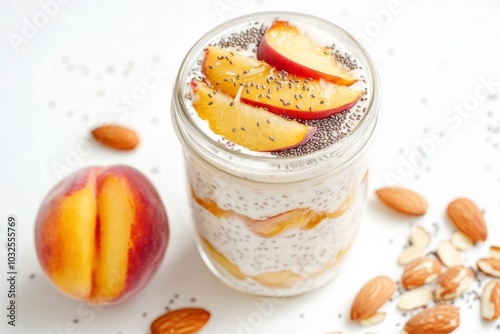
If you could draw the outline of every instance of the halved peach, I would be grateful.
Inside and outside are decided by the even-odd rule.
[[[195,95],[193,99],[193,105],[200,117],[207,121],[212,131],[235,143],[255,151],[276,151],[299,146],[309,140],[317,129],[294,121],[288,120],[267,111],[242,103],[223,93],[217,91],[200,81],[193,81],[192,85]]]
[[[257,58],[262,60],[275,67],[279,70],[283,70],[306,78],[323,79],[336,84],[349,86],[357,81],[331,54],[332,50],[318,47],[304,34],[296,27],[285,21],[276,21],[266,32],[257,50]]]
[[[155,188],[145,176],[131,167],[118,165],[105,168],[91,167],[77,171],[63,180],[50,191],[41,206],[35,225],[35,244],[38,258],[43,270],[55,286],[64,293],[74,298],[98,304],[106,304],[124,300],[139,291],[146,285],[158,268],[164,255],[169,236],[168,221],[163,204]]]
[[[210,46],[206,51],[203,63],[203,70],[207,79],[214,87],[231,96],[251,105],[264,108],[273,113],[299,119],[321,119],[350,108],[355,105],[363,93],[342,85],[338,85],[322,80],[312,80],[301,78],[283,71],[279,71],[268,64],[253,57],[246,57],[234,52]]]

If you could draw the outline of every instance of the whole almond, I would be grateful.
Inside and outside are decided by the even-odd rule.
[[[460,317],[458,309],[450,305],[443,304],[435,307],[426,309],[420,313],[412,317],[406,324],[404,328],[405,332],[409,334],[448,334],[455,330],[460,324]]]
[[[94,139],[102,144],[115,149],[122,150],[132,150],[137,146],[139,142],[139,138],[137,134],[131,129],[116,125],[105,125],[95,129],[91,132]]]
[[[449,268],[445,273],[441,275],[436,283],[435,290],[435,300],[452,300],[459,296],[468,289],[474,280],[474,275],[471,269],[462,265]]]
[[[474,202],[466,198],[460,198],[453,201],[448,205],[447,214],[457,229],[474,241],[485,241],[487,238],[487,228],[482,213]]]
[[[423,215],[426,213],[428,206],[427,201],[420,195],[410,190],[402,188],[396,187],[388,187],[380,189],[375,192],[378,197],[382,201],[387,205],[393,209],[400,212],[408,215],[419,216]]]
[[[488,275],[495,277],[500,278],[500,260],[498,259],[492,258],[488,258],[486,259],[482,259],[478,260],[476,264],[479,270]]]
[[[500,317],[500,281],[494,280],[486,284],[483,290],[481,298],[481,316],[486,320],[492,321]]]
[[[405,269],[403,273],[401,282],[404,288],[409,289],[415,288],[431,282],[438,278],[441,273],[442,265],[438,261],[431,259],[427,258],[423,258],[415,261],[409,264]]]
[[[396,285],[388,276],[377,276],[369,281],[361,288],[352,304],[351,313],[351,320],[358,320],[370,318],[376,314],[378,309],[391,298],[396,289]]]
[[[210,313],[206,310],[201,308],[184,308],[182,309],[172,310],[154,320],[151,326],[151,334],[169,334],[173,333],[178,334],[195,334],[207,323],[210,317]]]

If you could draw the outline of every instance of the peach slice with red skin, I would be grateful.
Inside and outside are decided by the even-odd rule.
[[[204,60],[202,65],[204,74],[213,87],[233,97],[239,97],[242,102],[258,107],[264,108],[269,111],[280,115],[304,120],[325,118],[353,107],[361,97],[363,93],[349,87],[338,85],[322,80],[312,80],[303,78],[277,70],[268,64],[253,57],[246,57],[234,52],[214,47],[207,47]]]
[[[163,258],[169,237],[168,219],[160,197],[153,185],[143,174],[128,166],[118,165],[105,168],[93,167],[79,170],[61,181],[46,196],[39,211],[35,226],[35,245],[39,261],[44,271],[51,281],[59,290],[73,298],[97,304],[107,304],[125,300],[142,289],[156,272]]]
[[[242,103],[223,93],[217,91],[200,81],[193,81],[191,84],[194,92],[193,105],[199,116],[208,122],[212,131],[235,143],[255,151],[277,151],[295,147],[303,144],[309,140],[315,132],[316,128],[305,125],[296,121],[288,120],[267,111]]]
[[[283,70],[305,78],[322,79],[340,85],[350,85],[357,81],[331,54],[333,50],[326,48],[321,48],[317,46],[304,34],[296,27],[285,21],[276,21],[266,32],[257,50],[257,58],[264,61],[280,70]]]

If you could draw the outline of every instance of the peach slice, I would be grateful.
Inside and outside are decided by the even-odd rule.
[[[229,272],[235,277],[240,280],[244,280],[248,277],[244,274],[243,274],[237,265],[233,263],[222,254],[217,251],[206,239],[200,236],[201,242],[203,247],[212,258]]]
[[[217,92],[201,81],[193,81],[192,85],[195,95],[193,101],[193,105],[200,117],[208,122],[212,131],[235,143],[255,151],[276,151],[299,146],[309,140],[317,129],[294,121],[288,120],[264,110],[240,102],[221,92]]]
[[[249,229],[255,233],[263,237],[272,237],[291,229],[310,229],[318,224],[329,215],[325,212],[318,212],[308,209],[294,209],[272,217],[262,220],[248,220]]]
[[[97,304],[106,304],[124,300],[141,290],[156,272],[163,258],[169,237],[168,221],[164,207],[155,188],[143,174],[128,166],[112,166],[107,168],[93,167],[80,170],[64,179],[49,192],[41,206],[35,225],[35,245],[39,261],[44,271],[54,285],[64,293],[74,298]]]
[[[243,220],[251,231],[260,236],[266,238],[271,238],[292,229],[301,229],[306,230],[314,228],[326,218],[333,219],[340,217],[350,208],[354,199],[355,193],[354,189],[351,190],[340,205],[334,212],[316,211],[310,209],[302,208],[293,209],[268,218],[259,220],[253,219],[247,216],[231,210],[226,210],[218,206],[216,202],[208,199],[203,199],[197,196],[195,192],[191,188],[191,195],[194,201],[206,210],[215,216],[221,218],[234,216]]]
[[[345,248],[339,250],[339,252],[333,257],[320,269],[316,271],[301,273],[297,273],[290,270],[285,270],[265,272],[252,276],[243,273],[236,264],[232,262],[225,256],[214,248],[214,246],[207,240],[203,236],[199,235],[202,246],[212,260],[219,264],[233,276],[239,280],[244,280],[249,278],[254,280],[264,287],[275,289],[287,289],[292,287],[301,281],[315,278],[338,266],[338,265],[350,248],[353,240],[350,241]]]
[[[257,50],[257,58],[265,61],[279,70],[283,70],[306,78],[323,79],[336,84],[349,86],[357,80],[331,55],[331,50],[326,48],[321,48],[317,46],[304,34],[296,27],[291,25],[285,21],[276,21],[266,32]]]
[[[291,287],[305,278],[298,274],[288,270],[284,270],[280,271],[263,273],[257,275],[252,278],[262,285],[268,288],[277,289],[286,289]]]
[[[325,118],[333,114],[341,112],[354,106],[362,95],[361,92],[345,86],[332,84],[324,80],[311,80],[298,77],[275,69],[268,64],[253,57],[246,57],[234,52],[214,47],[208,47],[202,66],[207,79],[215,88],[237,99],[254,106],[265,108],[269,111],[277,114],[305,120]]]

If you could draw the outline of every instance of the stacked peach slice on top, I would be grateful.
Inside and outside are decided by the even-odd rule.
[[[305,124],[303,120],[322,119],[350,108],[356,104],[363,93],[347,86],[357,81],[334,57],[315,45],[295,27],[283,21],[276,21],[266,33],[259,46],[257,54],[260,59],[212,46],[206,49],[202,67],[207,82],[194,81],[190,84],[194,92],[193,105],[200,117],[207,120],[212,131],[240,145],[255,151],[278,151],[299,146],[308,141],[314,134],[316,129]]]

